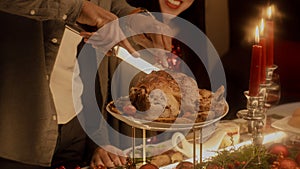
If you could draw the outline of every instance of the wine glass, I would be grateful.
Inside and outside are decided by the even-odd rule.
[[[281,97],[281,92],[280,77],[278,73],[274,72],[272,76],[272,80],[270,86],[267,87],[266,94],[266,99],[265,104],[266,108],[269,108],[278,105],[279,102]]]

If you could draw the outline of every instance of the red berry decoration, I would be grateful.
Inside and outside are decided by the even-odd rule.
[[[176,166],[176,169],[193,169],[194,167],[193,163],[185,161],[181,162]]]
[[[237,168],[238,167],[241,165],[241,162],[239,161],[235,161],[234,164]]]
[[[160,169],[158,167],[152,164],[145,164],[141,166],[140,169]]]
[[[57,169],[66,169],[65,166],[61,166]]]
[[[81,169],[81,167],[77,165],[74,169]]]
[[[279,169],[296,169],[297,165],[297,164],[293,159],[289,158],[286,158],[281,160],[279,165]]]
[[[289,154],[289,152],[287,146],[286,146],[283,144],[279,143],[275,143],[274,145],[273,143],[269,149],[269,153],[280,156],[281,154],[283,157],[287,157]]]
[[[228,164],[227,167],[229,169],[234,169],[234,167],[235,169],[234,164]]]
[[[205,168],[208,169],[218,169],[220,168],[216,165],[214,164],[210,164]]]

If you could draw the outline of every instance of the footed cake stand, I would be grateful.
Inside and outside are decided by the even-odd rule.
[[[132,155],[133,163],[135,160],[135,137],[136,129],[141,129],[142,131],[142,152],[143,163],[146,163],[146,131],[175,131],[192,130],[193,132],[193,157],[194,167],[195,169],[196,161],[196,130],[199,130],[200,134],[200,139],[199,162],[202,163],[202,157],[203,159],[202,152],[202,144],[203,136],[202,129],[207,126],[208,126],[217,122],[221,119],[228,113],[229,107],[226,101],[225,108],[225,109],[224,113],[220,116],[211,120],[195,123],[169,123],[150,121],[135,118],[131,116],[127,116],[122,114],[122,112],[117,112],[113,110],[114,104],[113,102],[110,102],[107,106],[106,108],[109,113],[117,119],[127,124],[132,127]]]

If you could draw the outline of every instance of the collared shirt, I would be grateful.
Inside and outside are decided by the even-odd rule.
[[[50,83],[50,88],[52,93],[57,114],[57,120],[58,124],[65,124],[75,117],[82,109],[82,103],[80,98],[83,91],[83,85],[79,73],[80,73],[76,57],[77,53],[77,45],[81,42],[82,38],[81,36],[75,33],[66,27],[64,33],[56,59],[55,65],[51,74]]]

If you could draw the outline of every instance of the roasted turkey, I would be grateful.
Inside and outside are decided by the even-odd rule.
[[[165,71],[154,71],[149,74],[142,77],[136,77],[139,79],[134,83],[130,89],[129,93],[129,97],[132,104],[137,110],[145,112],[146,119],[152,119],[156,117],[162,118],[166,118],[175,119],[179,115],[181,111],[186,112],[197,112],[199,108],[199,96],[197,84],[194,79],[189,77],[182,73],[178,73]]]
[[[180,121],[184,123],[189,123],[191,120],[196,122],[203,121],[214,118],[221,115],[225,112],[225,100],[223,96],[224,92],[224,87],[222,86],[214,93],[205,89],[199,89],[195,80],[185,74],[171,71],[164,71],[154,71],[149,74],[140,73],[132,80],[129,91],[129,97],[120,99],[115,103],[118,108],[120,108],[130,104],[134,106],[138,110],[134,117],[149,120],[165,122],[173,122],[180,117]]]

